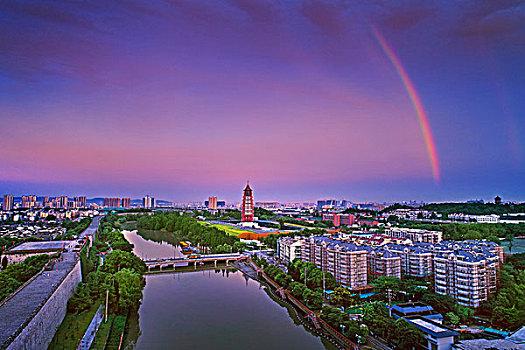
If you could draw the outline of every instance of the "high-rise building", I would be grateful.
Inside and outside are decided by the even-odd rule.
[[[52,204],[50,200],[50,197],[48,196],[44,196],[43,199],[43,206],[44,208],[48,208],[52,206]]]
[[[68,196],[60,196],[58,199],[58,204],[60,208],[68,209]]]
[[[150,209],[155,208],[156,206],[156,202],[155,198],[151,197],[148,195],[146,195],[143,199],[143,208]]]
[[[104,198],[103,202],[103,206],[106,207],[120,207],[121,203],[121,199],[119,198]]]
[[[74,197],[74,202],[76,203],[76,207],[79,208],[85,208],[86,206],[86,198],[85,196],[82,196],[78,197]]]
[[[469,251],[458,250],[448,253],[437,253],[434,259],[435,289],[435,293],[448,295],[457,300],[459,304],[470,307],[478,308],[482,302],[488,300],[488,295],[495,292],[497,286],[498,256],[491,254],[477,254]]]
[[[215,210],[217,209],[217,197],[213,196],[212,196],[210,197],[209,198],[208,203],[207,205],[208,209]]]
[[[329,272],[333,274],[337,282],[352,289],[364,288],[367,284],[367,250],[360,246],[350,243],[346,243],[325,237],[313,237],[302,241],[301,250],[301,260],[312,262],[323,271]]]
[[[12,210],[13,208],[14,200],[14,196],[12,195],[4,195],[3,200],[2,209],[6,211]]]
[[[254,202],[253,191],[250,187],[248,182],[243,192],[241,207],[242,217],[241,221],[246,222],[252,222],[254,218]]]
[[[130,198],[122,198],[121,203],[121,207],[126,208],[130,208],[131,204],[131,202]]]
[[[32,208],[36,206],[37,204],[37,199],[36,195],[30,195],[26,196],[22,196],[22,200],[21,205],[23,208]]]

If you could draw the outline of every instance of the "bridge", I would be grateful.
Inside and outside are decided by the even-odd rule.
[[[161,271],[169,269],[174,270],[178,267],[185,267],[190,266],[193,264],[196,269],[197,265],[209,264],[213,263],[216,268],[218,262],[225,262],[227,267],[231,261],[232,262],[242,259],[244,256],[238,253],[233,253],[231,254],[221,254],[199,255],[195,255],[193,254],[186,257],[176,258],[160,259],[156,259],[144,260],[149,272],[155,268],[159,268]]]

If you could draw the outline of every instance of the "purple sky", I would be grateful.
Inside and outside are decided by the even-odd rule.
[[[500,196],[505,200],[525,200],[525,6],[523,1],[369,1],[363,2],[218,0],[206,1],[128,1],[44,2],[37,4],[21,1],[0,3],[0,193],[103,196],[108,195],[140,197],[145,194],[176,201],[201,200],[212,194],[227,200],[239,200],[246,180],[250,179],[257,200],[315,200],[326,196],[354,200],[459,200]],[[435,142],[441,177],[436,182],[418,118],[400,77],[376,39],[372,27],[378,30],[397,56],[411,80],[424,107]]]

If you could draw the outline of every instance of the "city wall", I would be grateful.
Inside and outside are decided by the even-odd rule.
[[[54,292],[46,301],[20,333],[7,348],[7,350],[46,350],[52,340],[57,329],[65,317],[67,309],[67,302],[74,292],[79,282],[81,282],[81,268],[79,259],[73,268]]]

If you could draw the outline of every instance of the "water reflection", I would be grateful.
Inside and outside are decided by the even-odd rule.
[[[287,310],[269,298],[261,284],[247,277],[239,271],[229,268],[216,268],[193,272],[146,275],[146,285],[142,304],[137,312],[131,314],[128,337],[130,343],[127,348],[144,349],[254,349],[325,349],[324,345],[319,338],[307,332],[302,326],[298,326],[290,317]],[[124,231],[125,237],[135,246],[134,251],[138,256],[152,258],[165,258],[180,255],[180,250],[166,243],[145,240],[135,231]]]

